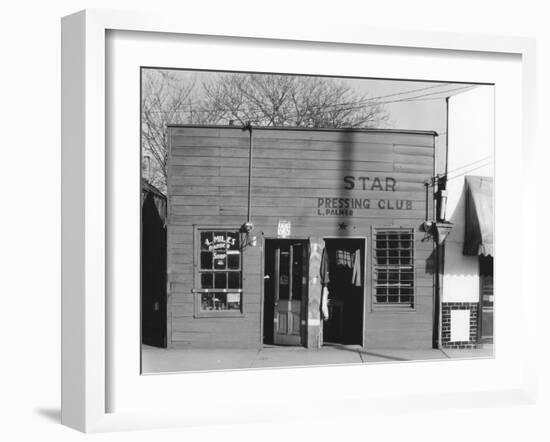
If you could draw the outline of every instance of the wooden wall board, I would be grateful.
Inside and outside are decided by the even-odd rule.
[[[247,220],[249,134],[234,127],[170,127],[170,143],[168,191],[169,210],[168,237],[171,346],[261,346],[261,337],[263,266],[261,249],[264,238],[276,238],[278,221],[282,218],[291,222],[293,236],[307,238],[341,237],[361,236],[367,238],[364,341],[367,346],[418,348],[431,346],[433,305],[433,271],[431,262],[434,244],[421,229],[427,210],[430,216],[433,212],[433,189],[429,186],[427,202],[425,183],[431,180],[434,168],[435,133],[431,132],[295,130],[265,129],[253,130],[254,142],[251,193],[251,209],[258,245],[243,254],[244,316],[236,318],[195,318],[195,308],[194,228],[213,225],[236,230]],[[371,227],[396,226],[412,228],[415,232],[415,309],[381,310],[372,303]],[[308,326],[307,346],[311,346],[320,339],[318,333],[311,333]],[[369,199],[368,209],[354,202]],[[352,212],[342,213],[346,205],[355,207]],[[318,289],[310,274],[310,289]],[[317,305],[312,292],[311,303]]]

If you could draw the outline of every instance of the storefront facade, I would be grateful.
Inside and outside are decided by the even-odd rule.
[[[440,292],[441,308],[441,323],[440,344],[441,348],[466,349],[477,348],[481,345],[493,343],[494,307],[495,296],[493,288],[494,244],[493,176],[494,136],[494,91],[492,87],[479,87],[449,98],[449,141],[445,172],[445,184],[447,200],[445,217],[451,228],[440,247],[442,260]]]
[[[286,129],[189,126],[170,126],[169,132],[170,149],[168,171],[168,274],[167,337],[169,346],[254,348],[267,344],[292,345],[317,348],[326,343],[358,345],[371,348],[431,348],[439,331],[439,315],[434,283],[437,273],[434,237],[425,231],[426,220],[434,217],[432,178],[435,174],[435,133],[426,131]]]

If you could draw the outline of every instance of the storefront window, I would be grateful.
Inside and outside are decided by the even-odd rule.
[[[228,313],[242,313],[242,260],[239,235],[238,231],[220,230],[201,230],[197,234],[200,243],[197,260],[198,275],[196,280],[199,286],[194,290],[197,296],[196,301],[199,315],[203,313],[221,314]]]
[[[390,305],[414,307],[414,233],[412,229],[373,229],[373,271],[374,305]]]

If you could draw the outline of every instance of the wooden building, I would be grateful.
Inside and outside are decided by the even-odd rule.
[[[169,346],[254,348],[266,344],[299,345],[314,349],[326,343],[355,344],[371,348],[431,348],[438,334],[438,302],[435,290],[435,242],[425,229],[425,221],[434,217],[432,178],[435,174],[435,132],[355,129],[337,130],[282,128],[247,128],[224,126],[170,126],[169,131],[167,254],[168,272],[167,337]]]

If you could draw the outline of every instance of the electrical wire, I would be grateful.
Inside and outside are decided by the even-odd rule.
[[[476,87],[475,85],[468,85],[460,87],[418,95],[412,97],[408,97],[396,100],[382,101],[375,101],[379,99],[402,95],[429,89],[446,86],[446,83],[425,88],[420,88],[402,92],[364,99],[356,102],[338,103],[324,105],[324,109],[316,109],[315,113],[329,113],[333,111],[325,108],[345,107],[341,110],[351,111],[360,109],[366,106],[377,105],[392,104],[406,102],[422,101],[442,99],[447,98],[444,96],[429,98],[424,98],[435,95],[439,95],[466,89],[470,89]],[[228,108],[211,108],[206,110],[187,109],[180,109],[176,111],[167,111],[159,109],[155,110],[149,110],[150,113],[199,113],[222,112],[226,112]],[[297,113],[293,114],[286,113],[289,117],[293,116],[297,116]],[[369,102],[375,102],[370,105]],[[192,104],[186,104],[187,107]]]
[[[457,175],[451,177],[447,177],[447,181],[450,181],[464,176],[470,173],[483,167],[485,167],[491,164],[490,161],[489,163],[483,164],[480,165],[476,167],[463,172]]]
[[[458,170],[470,167],[477,163],[484,161],[486,161],[492,158],[492,156],[487,156],[472,162],[459,167],[457,167],[447,172],[447,175],[449,175]]]

